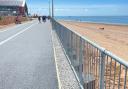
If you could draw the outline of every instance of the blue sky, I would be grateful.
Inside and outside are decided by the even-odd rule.
[[[126,15],[128,16],[128,0],[54,0],[55,10],[55,15],[58,16],[115,16],[115,15],[119,16]],[[27,0],[27,2],[29,9],[30,13],[37,13],[41,15],[48,15],[49,11],[48,12],[49,3],[48,5],[49,0]]]

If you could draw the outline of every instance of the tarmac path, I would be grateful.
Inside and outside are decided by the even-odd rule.
[[[53,50],[52,46],[51,35],[51,26],[50,22],[42,23],[38,23],[35,19],[34,21],[21,24],[21,25],[14,26],[9,28],[5,28],[7,29],[3,31],[0,31],[0,89],[58,89],[58,86],[56,72],[54,60]]]

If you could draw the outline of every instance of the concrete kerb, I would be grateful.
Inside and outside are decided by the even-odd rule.
[[[59,76],[59,72],[57,63],[57,59],[55,50],[55,46],[54,42],[53,33],[51,29],[52,42],[53,46],[53,50],[55,63],[57,76],[58,84],[58,88],[61,89],[61,84]]]
[[[58,85],[59,89],[82,89],[77,77],[76,76],[74,70],[69,61],[66,55],[65,54],[64,49],[62,47],[61,43],[59,41],[59,39],[58,39],[56,34],[54,30],[51,30],[51,31],[53,46],[55,61],[56,68],[58,81]]]

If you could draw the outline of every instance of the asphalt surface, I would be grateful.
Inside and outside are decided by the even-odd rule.
[[[50,22],[44,23],[41,24],[36,21],[31,21],[33,22],[28,22],[23,24],[8,28],[4,31],[0,32],[0,89],[58,89],[57,79],[55,66],[53,53],[51,37],[51,27]]]

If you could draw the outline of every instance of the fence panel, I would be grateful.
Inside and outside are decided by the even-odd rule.
[[[55,30],[61,42],[64,49],[70,60],[72,65],[74,68],[81,83],[85,89],[128,89],[128,62],[127,62],[101,47],[82,36],[74,31],[71,30],[62,25],[53,19],[52,20],[53,30]]]

